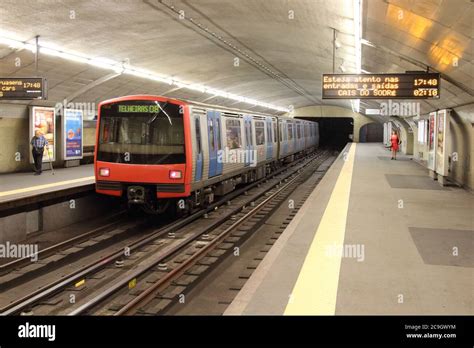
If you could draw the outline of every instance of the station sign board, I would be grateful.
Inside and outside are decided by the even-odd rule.
[[[47,95],[46,80],[43,78],[6,78],[0,77],[0,100],[13,100],[36,99],[47,99]]]
[[[322,99],[395,99],[399,98],[404,99],[435,99],[440,97],[440,73],[419,73],[383,74],[323,74],[322,81]]]
[[[79,159],[83,158],[83,111],[81,110],[65,109],[63,117],[63,152],[65,160]]]

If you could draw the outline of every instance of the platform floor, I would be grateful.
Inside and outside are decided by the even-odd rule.
[[[6,174],[0,174],[0,204],[6,202],[16,200],[35,195],[38,195],[75,187],[92,184],[95,182],[93,166],[91,163],[90,165],[82,165],[77,167],[59,168],[54,170],[54,176],[50,170],[43,171],[41,175],[35,176],[34,172],[30,172]]]
[[[474,194],[456,187],[443,187],[428,177],[427,170],[407,157],[400,156],[399,160],[391,161],[389,152],[380,144],[349,144],[344,150],[226,311],[226,315],[246,315],[263,314],[282,315],[387,314],[473,314],[474,274]]]

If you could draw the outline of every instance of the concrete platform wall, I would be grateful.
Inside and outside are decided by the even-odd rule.
[[[474,190],[474,106],[469,105],[455,109],[451,112],[450,125],[450,142],[448,148],[452,150],[450,154],[451,158],[449,173],[449,179],[469,189]],[[427,145],[418,143],[417,138],[418,131],[417,122],[411,123],[411,125],[404,120],[397,118],[391,117],[392,121],[401,126],[401,131],[400,133],[402,142],[401,151],[405,154],[413,155],[415,160],[426,166],[428,155],[428,150]],[[410,144],[413,150],[410,152]],[[457,160],[453,159],[457,156]]]
[[[452,136],[451,139],[451,148],[453,153],[457,153],[458,159],[457,161],[451,161],[450,170],[450,176],[454,181],[474,190],[474,106],[469,106],[455,109],[451,114],[450,128]]]
[[[75,202],[67,201],[43,207],[37,209],[0,218],[0,244],[4,243],[7,241],[16,243],[25,240],[29,234],[46,232],[55,230],[72,224],[91,219],[112,211],[111,207],[119,207],[117,201],[113,200],[109,197],[94,194],[74,199]]]
[[[30,164],[30,155],[31,149],[29,143],[30,138],[29,131],[29,107],[25,105],[4,104],[0,103],[0,139],[2,139],[2,145],[0,148],[0,173],[8,173],[26,171],[32,170],[32,164]],[[65,164],[58,156],[61,152],[62,145],[60,141],[61,123],[60,117],[56,117],[56,161],[52,163],[56,167],[61,167]],[[84,146],[91,146],[95,144],[95,127],[84,127]],[[15,154],[20,153],[19,157]]]

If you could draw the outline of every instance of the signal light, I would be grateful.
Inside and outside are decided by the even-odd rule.
[[[108,177],[110,174],[110,169],[108,168],[100,168],[99,171],[99,175],[104,177]]]
[[[171,170],[169,173],[169,178],[172,179],[181,179],[182,177],[182,172],[178,170]]]

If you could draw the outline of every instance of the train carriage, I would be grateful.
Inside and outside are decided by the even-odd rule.
[[[96,189],[98,193],[122,197],[131,205],[138,205],[151,213],[161,213],[170,207],[189,210],[214,202],[216,196],[221,196],[235,189],[237,185],[254,181],[263,178],[285,162],[293,160],[295,155],[302,154],[316,148],[318,134],[314,122],[257,113],[156,96],[138,95],[112,99],[102,102],[99,106],[95,161]]]

